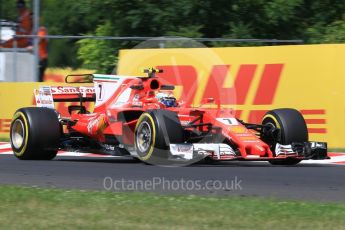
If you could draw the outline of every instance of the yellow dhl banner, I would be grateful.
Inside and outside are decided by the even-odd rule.
[[[331,45],[301,45],[257,47],[206,48],[170,49],[144,49],[122,50],[120,54],[118,69],[118,74],[125,75],[143,75],[141,70],[146,67],[156,67],[165,70],[160,76],[170,83],[178,85],[175,90],[175,94],[187,104],[198,106],[204,100],[211,97],[220,101],[222,108],[232,108],[236,111],[237,117],[247,122],[260,123],[263,115],[267,110],[278,108],[295,108],[301,111],[306,120],[311,140],[328,142],[330,147],[345,147],[345,45],[333,44]]]

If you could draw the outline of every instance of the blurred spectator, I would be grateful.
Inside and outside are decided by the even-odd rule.
[[[26,4],[24,0],[17,0],[16,7],[18,11],[19,16],[18,21],[18,26],[16,31],[16,35],[31,35],[32,31],[32,14],[30,10],[26,7]],[[18,48],[24,48],[30,45],[30,39],[28,38],[18,38],[19,39],[16,39]],[[14,45],[14,39],[9,39],[11,40],[8,40],[2,44],[2,47],[7,48],[12,48]]]
[[[42,26],[40,27],[39,28],[38,34],[39,38],[39,59],[40,57],[39,64],[39,80],[41,83],[44,79],[44,73],[47,67],[48,55],[47,46],[48,42],[47,38],[43,37],[47,35],[47,31],[45,27],[43,26]]]
[[[39,64],[39,76],[38,80],[39,82],[43,82],[44,80],[44,74],[47,67],[48,59],[48,49],[47,51],[48,39],[44,37],[47,35],[47,31],[45,27],[44,26],[40,26],[42,27],[39,27],[38,34],[37,34],[39,38],[38,48]],[[32,45],[30,46],[25,47],[32,52],[33,52],[33,46]]]

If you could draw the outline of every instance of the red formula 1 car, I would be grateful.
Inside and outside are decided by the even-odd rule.
[[[18,109],[14,115],[10,131],[12,149],[16,157],[20,159],[51,159],[55,157],[58,150],[77,151],[85,151],[102,154],[108,154],[116,156],[132,156],[152,164],[187,164],[196,162],[206,158],[218,161],[227,160],[262,160],[281,165],[294,165],[305,159],[328,159],[327,152],[327,144],[323,142],[308,142],[308,133],[305,121],[301,114],[296,109],[277,109],[267,112],[263,119],[262,124],[250,124],[236,118],[231,109],[211,108],[193,108],[185,106],[173,96],[172,91],[175,86],[166,84],[155,74],[161,71],[152,68],[146,70],[148,77],[135,77],[97,74],[78,76],[66,76],[66,83],[72,78],[79,77],[85,82],[93,82],[95,86],[58,86],[40,87],[35,93],[37,107],[24,108]],[[80,104],[68,106],[70,117],[62,117],[54,108],[54,102],[73,101]],[[93,112],[89,112],[83,104],[88,101],[95,102]],[[206,102],[213,103],[212,97]]]

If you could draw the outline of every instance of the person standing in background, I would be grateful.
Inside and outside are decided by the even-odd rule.
[[[44,80],[44,73],[47,67],[48,57],[48,49],[47,51],[48,39],[44,37],[47,35],[47,31],[45,27],[43,26],[42,26],[40,27],[39,28],[38,34],[39,38],[39,74],[39,82],[43,82]]]
[[[31,35],[32,33],[32,13],[26,6],[26,4],[24,0],[17,0],[16,7],[18,11],[19,16],[18,21],[18,26],[16,31],[16,35]],[[18,38],[16,39],[17,45],[16,43],[17,48],[24,48],[31,45],[31,41],[30,38]],[[8,40],[1,45],[0,47],[9,48],[13,48],[14,46],[14,40],[13,38],[9,40]]]

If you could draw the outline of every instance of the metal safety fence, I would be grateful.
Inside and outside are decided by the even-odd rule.
[[[135,43],[154,40],[157,45],[155,48],[170,48],[165,45],[169,42],[194,41],[205,45],[205,47],[212,43],[221,43],[225,46],[236,43],[266,45],[278,45],[299,44],[303,44],[303,40],[296,39],[294,40],[266,39],[244,39],[222,38],[196,38],[174,37],[159,37],[137,36],[102,36],[80,35],[48,35],[44,36],[32,35],[13,35],[14,40],[12,48],[0,48],[0,76],[0,81],[20,81],[24,80],[17,74],[20,72],[19,68],[23,68],[23,65],[33,65],[28,71],[24,71],[28,76],[28,74],[32,75],[33,82],[38,79],[38,70],[39,56],[38,45],[39,39],[45,38],[51,40],[60,39],[79,40],[84,39],[107,40],[127,42],[137,42]],[[31,49],[17,47],[17,40],[22,38],[27,38],[33,40],[33,45]],[[29,61],[19,61],[22,59],[17,55],[26,54],[32,57]],[[183,49],[193,45],[184,44]],[[7,53],[6,57],[1,54]],[[138,48],[146,48],[142,46]],[[7,71],[3,70],[7,67]],[[132,47],[136,49],[136,46]]]

